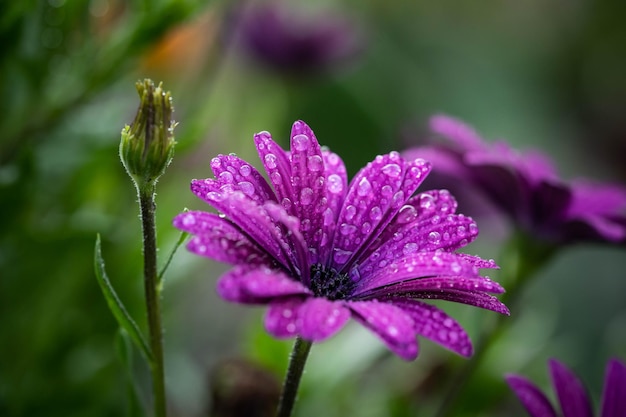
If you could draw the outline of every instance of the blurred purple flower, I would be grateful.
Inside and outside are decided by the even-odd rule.
[[[568,243],[583,241],[623,241],[626,237],[626,189],[620,186],[581,180],[566,182],[558,178],[556,171],[548,157],[537,151],[521,153],[511,148],[504,142],[487,143],[469,126],[458,120],[442,115],[431,117],[430,128],[432,132],[448,140],[448,142],[409,149],[403,155],[409,158],[422,157],[433,163],[435,173],[441,173],[455,181],[468,182],[484,193],[495,206],[508,215],[521,227],[531,233],[553,242]]]
[[[269,304],[264,326],[278,339],[298,336],[317,343],[332,336],[352,317],[379,336],[392,351],[409,361],[418,355],[416,335],[420,334],[464,356],[472,355],[472,346],[464,329],[437,307],[424,303],[418,299],[440,299],[467,304],[507,314],[508,310],[498,299],[488,293],[503,293],[502,286],[479,274],[479,268],[496,268],[494,261],[454,252],[477,237],[478,229],[473,220],[461,214],[455,214],[456,201],[445,189],[413,195],[430,170],[430,164],[421,159],[405,160],[396,152],[377,157],[363,168],[348,185],[345,166],[339,156],[320,146],[313,132],[305,123],[297,121],[291,129],[291,152],[283,150],[266,131],[255,135],[256,148],[272,185],[251,165],[233,155],[219,155],[210,162],[216,179],[192,180],[191,189],[196,195],[224,214],[219,215],[201,211],[183,212],[174,219],[174,226],[194,235],[186,247],[196,254],[234,265],[218,282],[218,292],[226,300],[247,304]]]
[[[507,375],[506,380],[531,417],[556,417],[560,415],[564,417],[590,417],[594,415],[591,402],[583,386],[575,375],[561,363],[555,360],[550,360],[549,365],[552,382],[560,404],[561,413],[557,414],[547,398],[532,382],[520,376],[514,375]],[[626,417],[626,368],[623,363],[613,358],[607,365],[605,375],[605,382],[600,417]]]
[[[331,15],[306,16],[289,7],[279,3],[248,6],[235,12],[231,27],[234,32],[235,42],[250,56],[268,67],[284,73],[295,74],[314,74],[334,68],[349,61],[356,56],[362,48],[362,40],[353,26],[346,19]]]

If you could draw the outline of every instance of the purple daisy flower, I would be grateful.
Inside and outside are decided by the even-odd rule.
[[[395,353],[408,361],[418,355],[416,335],[420,334],[463,356],[472,355],[471,341],[461,326],[437,307],[424,303],[419,299],[440,299],[467,304],[507,314],[507,309],[493,294],[505,292],[500,285],[479,274],[479,268],[496,268],[494,261],[454,252],[476,238],[479,229],[471,218],[455,213],[456,201],[446,190],[430,191],[413,195],[430,170],[430,164],[421,159],[407,160],[395,152],[377,157],[366,165],[349,184],[345,167],[339,156],[320,146],[312,130],[304,122],[296,121],[291,130],[291,151],[285,151],[265,132],[255,134],[254,142],[271,184],[251,165],[233,155],[218,155],[211,163],[215,179],[192,180],[191,191],[223,214],[191,210],[174,218],[174,226],[193,235],[187,247],[193,253],[234,265],[218,282],[217,289],[223,299],[237,303],[269,305],[265,320],[266,329],[277,338],[299,337],[317,343],[337,333],[351,317],[375,333]]]
[[[279,3],[249,6],[236,12],[232,25],[238,45],[253,58],[271,68],[285,73],[296,74],[311,74],[330,69],[355,57],[362,48],[362,42],[355,29],[347,20],[334,15],[306,16],[302,13]]]
[[[576,376],[566,367],[561,363],[555,360],[549,360],[550,375],[560,404],[561,413],[557,414],[547,398],[532,382],[520,376],[514,375],[507,375],[506,380],[531,417],[555,417],[559,415],[563,417],[590,417],[594,415],[591,402],[583,386]],[[605,382],[600,417],[626,417],[626,366],[618,360],[612,358],[607,365],[605,375]]]
[[[570,243],[582,241],[623,241],[626,237],[626,189],[619,186],[580,180],[568,182],[559,179],[551,162],[544,154],[534,151],[521,153],[511,148],[504,142],[487,143],[469,126],[458,120],[439,114],[430,119],[430,128],[433,133],[446,139],[449,143],[413,148],[406,151],[403,156],[410,158],[423,157],[432,162],[436,171],[455,181],[468,181],[485,194],[494,205],[509,216],[522,228],[549,241]]]

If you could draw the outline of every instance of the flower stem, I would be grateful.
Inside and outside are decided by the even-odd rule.
[[[276,417],[289,417],[292,413],[299,385],[307,358],[313,343],[297,337],[291,354],[289,364],[277,410]]]
[[[509,309],[514,317],[517,312],[517,303],[527,284],[531,281],[535,274],[556,252],[556,246],[535,240],[523,233],[518,232],[505,247],[502,259],[504,266],[502,280],[506,287],[506,292],[499,298]],[[440,417],[451,415],[457,400],[476,371],[482,364],[490,349],[512,322],[511,318],[500,314],[484,331],[477,344],[473,356],[465,363],[457,377],[453,379],[452,384],[444,395],[440,406],[435,416]]]
[[[160,295],[157,268],[155,213],[156,206],[154,198],[155,192],[155,182],[147,182],[138,186],[138,190],[142,225],[143,239],[144,273],[144,285],[146,301],[150,344],[153,361],[150,365],[152,377],[153,389],[154,413],[156,417],[166,417],[166,399],[164,377],[163,345],[162,341],[163,335],[161,322]]]

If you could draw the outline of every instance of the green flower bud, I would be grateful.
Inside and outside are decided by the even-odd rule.
[[[176,124],[172,119],[173,106],[170,93],[163,90],[161,82],[156,88],[153,81],[149,79],[135,83],[141,100],[135,119],[130,126],[126,125],[122,131],[119,151],[121,160],[128,173],[139,186],[149,183],[153,183],[162,175],[172,159],[173,155],[175,142],[173,132]]]

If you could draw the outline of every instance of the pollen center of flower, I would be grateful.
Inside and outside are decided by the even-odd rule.
[[[316,264],[311,267],[311,281],[310,288],[316,296],[326,298],[330,300],[344,299],[350,295],[354,288],[354,284],[351,278],[346,273],[339,273],[335,268],[327,268],[319,264]]]

